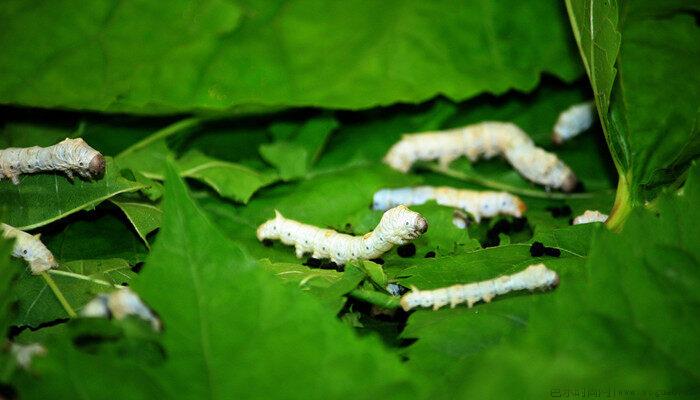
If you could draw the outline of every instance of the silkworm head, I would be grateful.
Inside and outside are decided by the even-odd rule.
[[[257,230],[256,233],[258,240],[262,241],[265,239],[279,239],[280,235],[279,228],[280,224],[284,218],[281,213],[275,210],[275,218],[267,221],[260,225]]]
[[[526,269],[530,274],[531,278],[535,282],[540,282],[541,288],[553,288],[559,285],[559,278],[558,274],[554,271],[549,269],[543,264],[536,264],[530,266]]]
[[[577,186],[578,180],[575,174],[571,171],[567,171],[567,172],[564,178],[561,188],[564,192],[572,192]]]
[[[381,224],[389,226],[391,230],[396,232],[392,239],[396,240],[398,245],[406,242],[417,238],[428,230],[428,222],[423,216],[416,212],[412,211],[405,206],[401,205],[387,211],[382,218]]]
[[[90,177],[94,179],[102,177],[104,175],[105,171],[106,162],[104,156],[99,153],[93,157],[88,166],[88,170]]]
[[[506,193],[502,193],[497,200],[498,204],[498,209],[501,213],[517,217],[521,217],[527,209],[526,205],[519,197]]]
[[[404,311],[408,311],[420,305],[420,298],[419,293],[415,292],[409,292],[402,296],[401,301],[400,299],[400,304]]]
[[[33,273],[37,273],[48,270],[59,266],[53,255],[50,251],[46,250],[37,252],[35,256],[28,260]]]

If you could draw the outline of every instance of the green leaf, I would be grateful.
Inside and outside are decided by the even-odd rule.
[[[8,224],[24,230],[36,228],[50,223],[82,210],[92,209],[103,201],[121,193],[133,192],[143,188],[140,184],[126,180],[120,176],[113,161],[107,156],[106,175],[98,180],[88,181],[76,177],[72,181],[59,173],[34,174],[23,176],[19,185],[15,185],[6,179],[0,181],[0,220]]]
[[[221,196],[245,203],[247,203],[253,194],[259,189],[277,180],[277,175],[269,171],[259,172],[242,165],[211,158],[197,151],[192,151],[178,160],[180,171],[180,176],[195,179],[209,185]]]
[[[133,198],[121,195],[115,197],[109,200],[118,207],[126,216],[145,245],[150,248],[150,245],[146,237],[150,233],[160,227],[162,216],[162,211],[155,205],[151,203],[142,201],[138,197]]]
[[[88,6],[69,0],[48,3],[16,1],[4,1],[0,10],[0,39],[5,45],[0,52],[0,102],[41,107],[53,107],[148,114],[231,109],[255,111],[292,106],[315,106],[356,109],[399,102],[420,102],[440,94],[459,101],[483,92],[503,93],[511,89],[527,91],[536,87],[541,73],[548,72],[569,81],[580,73],[565,21],[563,7],[555,0],[526,4],[519,1],[441,2],[388,2],[354,1],[331,4],[321,1],[298,3],[280,0],[234,3],[218,0],[200,4],[182,0],[160,3],[97,1]]]
[[[267,258],[259,261],[260,265],[266,270],[272,273],[283,281],[304,291],[308,291],[322,302],[328,305],[334,314],[338,314],[347,299],[343,296],[355,288],[365,278],[365,274],[358,269],[350,266],[343,272],[339,272],[335,270],[312,268],[303,265],[290,263],[272,263]]]
[[[382,266],[372,261],[360,260],[358,263],[367,276],[378,286],[383,289],[387,287],[388,281],[387,277],[382,268]]]
[[[297,129],[292,125],[285,123],[273,125],[270,129],[278,141],[270,144],[264,144],[259,147],[260,154],[266,161],[278,169],[282,178],[286,181],[305,176],[310,168],[319,158],[329,136],[339,125],[333,117],[320,117],[308,120]]]
[[[170,165],[167,174],[163,226],[143,271],[133,285],[145,301],[158,312],[166,328],[163,334],[163,343],[168,354],[167,362],[155,379],[173,393],[193,398],[210,397],[253,397],[261,393],[269,393],[269,382],[273,381],[287,392],[306,398],[358,396],[357,382],[362,381],[361,397],[371,397],[413,393],[416,387],[396,357],[385,352],[377,342],[360,340],[313,299],[283,285],[263,271],[238,246],[224,237],[193,203],[178,176],[175,165]],[[294,365],[295,373],[289,374],[289,365]],[[234,366],[247,364],[243,370]]]
[[[59,269],[49,271],[51,276],[68,302],[77,312],[98,293],[111,291],[115,289],[115,285],[128,284],[135,275],[131,270],[130,266],[124,259],[105,259],[101,260],[82,260],[63,262],[59,260]],[[41,277],[25,271],[17,282],[14,289],[19,302],[18,317],[13,321],[13,325],[37,327],[44,323],[67,317],[65,311],[45,282]]]
[[[697,4],[645,1],[617,3],[617,2],[568,1],[570,19],[596,96],[596,100],[608,144],[620,176],[615,211],[608,222],[612,227],[619,227],[633,206],[640,205],[656,196],[661,186],[674,182],[700,151],[700,143],[697,139],[698,123],[700,116],[700,78],[693,72],[700,68],[700,43],[696,40],[700,30],[689,10],[700,10]]]
[[[168,140],[174,137],[181,137],[200,128],[203,122],[202,118],[186,118],[173,123],[157,131],[119,153],[115,159],[120,168],[128,168],[149,178],[154,179],[162,180],[164,174],[166,158],[173,155],[173,153],[168,146]]]
[[[15,262],[12,262],[10,257],[14,242],[0,237],[0,341],[3,341],[9,333],[9,329],[14,319],[12,305],[15,299],[13,298],[12,289],[21,271],[17,266]],[[4,378],[0,376],[0,382]]]
[[[55,229],[49,229],[43,234],[41,239],[58,260],[65,261],[71,261],[87,259],[102,259],[119,258],[124,259],[133,265],[143,261],[147,252],[147,248],[132,228],[131,222],[119,211],[114,206],[106,209],[101,208],[90,214],[82,213],[63,221],[59,224],[55,225]]]
[[[261,173],[242,165],[212,158],[196,150],[192,150],[179,160],[181,171],[180,176],[198,180],[210,186],[220,195],[246,203],[255,191],[262,187],[275,181],[276,176],[268,172]],[[156,132],[125,150],[116,157],[121,168],[129,168],[136,174],[142,175],[149,179],[164,180],[165,160],[176,153],[169,147],[168,141],[177,138],[182,138],[193,130],[199,129],[204,120],[197,118],[187,118],[174,123]]]
[[[529,252],[530,244],[518,243],[475,250],[457,255],[440,257],[433,260],[429,259],[417,259],[406,262],[414,265],[403,270],[398,282],[405,286],[416,286],[420,289],[432,289],[494,278],[502,274],[510,274],[519,271],[529,265],[538,263],[566,265],[566,268],[583,263],[584,257],[565,248],[559,248],[563,254],[559,259],[548,257],[532,257]],[[543,243],[549,247],[557,247],[552,243]]]
[[[618,29],[618,1],[576,1],[566,0],[567,7],[574,35],[579,46],[584,66],[591,82],[597,106],[603,116],[607,116],[607,112],[609,108],[612,89],[617,71],[616,61],[621,41],[621,35]]]
[[[67,398],[83,397],[93,399],[127,398],[136,399],[168,398],[168,392],[152,378],[156,367],[162,363],[163,354],[162,349],[149,332],[150,328],[138,325],[141,321],[125,321],[113,322],[101,319],[90,318],[78,320],[32,332],[27,330],[16,339],[25,343],[41,343],[47,350],[45,355],[33,357],[31,371],[17,370],[11,382],[23,399]]]
[[[445,255],[459,252],[472,250],[480,247],[479,243],[475,240],[469,237],[469,232],[465,229],[461,229],[453,224],[455,208],[438,205],[432,201],[424,205],[410,207],[415,211],[421,213],[429,222],[429,228],[427,232],[414,242],[416,246],[420,248],[423,255],[429,251],[434,251],[439,255]]]
[[[294,143],[284,142],[277,142],[270,144],[264,144],[259,147],[260,154],[264,159],[278,170],[282,179],[288,181],[306,175],[308,167],[307,162],[309,155],[308,151],[300,145]]]

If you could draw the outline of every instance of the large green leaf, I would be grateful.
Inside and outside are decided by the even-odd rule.
[[[143,185],[122,178],[117,170],[113,161],[108,156],[107,161],[105,176],[97,180],[87,181],[76,177],[72,181],[60,173],[44,173],[23,176],[19,185],[15,185],[6,179],[0,181],[0,220],[10,225],[23,229],[31,229],[45,225],[79,211],[93,208],[103,201],[121,193],[131,192],[141,189]]]
[[[689,10],[700,10],[698,2],[659,2],[651,1],[567,1],[571,21],[588,74],[596,96],[596,102],[603,124],[608,144],[620,176],[615,212],[610,221],[613,226],[619,226],[629,212],[630,208],[654,197],[662,185],[672,182],[684,171],[690,161],[700,153],[700,140],[697,133],[700,114],[700,79],[695,72],[700,68],[700,29]]]
[[[216,398],[272,396],[280,390],[296,398],[373,398],[413,393],[416,386],[396,358],[383,350],[376,340],[360,340],[313,299],[283,285],[253,262],[238,246],[224,237],[192,202],[172,163],[167,171],[163,226],[146,265],[133,286],[147,303],[157,311],[164,323],[163,343],[168,354],[167,361],[155,379],[168,389],[171,396],[190,398]]]
[[[551,294],[515,296],[466,309],[415,312],[411,317],[405,336],[419,338],[417,343],[408,349],[409,366],[442,380],[436,387],[451,386],[450,398],[503,398],[512,396],[515,381],[518,395],[524,398],[563,397],[565,392],[580,388],[602,391],[623,389],[693,392],[698,389],[698,367],[700,360],[697,344],[700,326],[694,316],[700,304],[700,255],[697,240],[700,234],[697,222],[700,218],[695,204],[700,200],[700,169],[692,167],[688,182],[681,192],[662,195],[655,211],[636,209],[631,215],[621,235],[597,226],[585,263],[569,263],[563,258],[546,264],[558,270],[561,276],[560,286]],[[427,276],[430,271],[420,271]]]
[[[167,392],[152,375],[155,368],[162,363],[164,354],[153,333],[147,331],[151,328],[139,325],[142,321],[126,321],[112,322],[101,319],[90,318],[70,321],[69,323],[50,327],[34,332],[26,331],[15,340],[27,343],[41,343],[47,350],[46,354],[33,357],[31,371],[16,370],[11,382],[19,393],[21,399],[69,398],[110,399],[116,398],[131,399],[140,399],[167,398]]]
[[[0,41],[5,44],[0,52],[0,103],[138,113],[168,113],[199,110],[225,110],[233,108],[264,109],[280,106],[320,106],[332,108],[361,108],[397,102],[420,102],[441,93],[459,101],[483,92],[503,93],[512,88],[529,91],[535,87],[543,71],[570,81],[580,72],[568,34],[563,6],[554,0],[526,4],[520,1],[400,1],[380,2],[356,0],[329,4],[323,1],[291,2],[286,0],[246,1],[233,2],[218,0],[202,3],[180,0],[165,3],[109,0],[93,1],[87,6],[81,1],[65,0],[49,2],[4,1],[0,10]]]

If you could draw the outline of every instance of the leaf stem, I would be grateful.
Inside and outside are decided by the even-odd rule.
[[[377,291],[364,289],[354,289],[348,294],[352,297],[383,308],[392,309],[400,307],[400,299],[396,297],[383,293]]]
[[[157,131],[151,135],[122,151],[117,157],[118,158],[135,151],[159,140],[175,134],[196,128],[206,120],[205,118],[197,117],[191,117],[180,120]]]
[[[624,174],[620,174],[618,184],[615,201],[612,210],[608,219],[606,222],[606,226],[611,230],[618,233],[622,228],[625,222],[632,210],[633,206],[628,184],[628,180]]]
[[[117,288],[123,288],[126,286],[115,284],[113,284],[106,281],[94,278],[84,275],[70,272],[66,271],[52,269],[47,271],[52,274],[59,275],[92,282],[96,284]]]
[[[45,270],[40,274],[44,279],[52,291],[67,313],[70,318],[76,318],[77,314],[70,305],[58,287],[55,282],[48,274]]]
[[[477,176],[471,176],[459,171],[446,167],[441,166],[437,164],[428,164],[423,166],[430,171],[445,175],[466,182],[478,184],[492,189],[499,190],[530,197],[550,199],[582,199],[594,197],[595,193],[576,193],[572,194],[553,192],[547,192],[538,190],[522,188]]]

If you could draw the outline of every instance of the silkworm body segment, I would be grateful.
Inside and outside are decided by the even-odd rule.
[[[595,119],[595,106],[593,102],[588,102],[577,104],[570,107],[559,115],[558,119],[553,129],[552,140],[555,144],[560,144],[578,135],[591,127]]]
[[[100,294],[88,303],[81,312],[81,316],[88,317],[107,318],[111,316],[118,320],[124,319],[129,316],[135,316],[149,322],[154,330],[159,331],[161,328],[161,322],[147,306],[143,302],[137,294],[127,288],[123,288],[108,294]]]
[[[446,166],[461,156],[467,156],[473,163],[482,157],[488,159],[500,154],[525,178],[549,188],[559,188],[568,192],[575,188],[577,180],[573,171],[553,154],[537,147],[528,135],[514,124],[502,122],[483,122],[456,129],[404,135],[400,141],[393,145],[384,158],[384,162],[393,168],[406,173],[416,161],[439,160],[440,165]]]
[[[277,210],[275,218],[267,221],[259,226],[257,230],[257,238],[261,241],[267,239],[278,240],[287,245],[295,245],[295,254],[300,258],[305,254],[311,254],[313,258],[320,259],[324,258],[341,265],[353,260],[377,258],[394,246],[408,243],[427,231],[428,225],[426,220],[419,214],[402,205],[393,208],[385,212],[376,228],[372,231],[362,236],[355,236],[339,233],[333,230],[320,228],[285,218]]]
[[[26,370],[30,370],[33,358],[36,356],[44,356],[48,353],[45,347],[39,343],[24,344],[12,343],[10,346],[10,353],[13,355],[18,366]]]
[[[525,203],[518,197],[505,192],[464,190],[447,187],[420,186],[392,189],[384,189],[375,193],[373,197],[373,209],[383,210],[400,205],[419,205],[434,200],[441,205],[459,208],[471,214],[478,223],[484,217],[491,217],[502,214],[521,217],[527,208]]]
[[[0,226],[3,232],[3,237],[11,239],[15,239],[15,243],[12,252],[13,257],[21,258],[28,262],[30,269],[33,274],[38,274],[42,272],[55,267],[58,265],[53,255],[40,240],[39,235],[33,236],[25,232],[3,223]]]
[[[608,215],[602,213],[596,210],[586,210],[584,213],[574,218],[573,225],[585,224],[589,223],[598,222],[606,222],[608,218]]]
[[[528,267],[524,270],[511,275],[506,275],[490,280],[460,285],[456,285],[445,288],[421,291],[415,288],[410,292],[405,294],[401,299],[400,304],[405,311],[418,307],[432,307],[435,311],[448,303],[453,308],[457,305],[466,302],[470,308],[477,302],[481,300],[489,303],[495,296],[505,294],[512,291],[524,290],[549,289],[557,286],[559,281],[558,275],[543,264],[536,264]]]
[[[44,171],[63,171],[70,179],[75,174],[88,179],[97,178],[103,174],[105,169],[105,158],[97,151],[91,147],[81,138],[73,139],[68,138],[55,145],[43,148],[37,146],[25,148],[9,148],[0,150],[0,178],[10,178],[14,184],[19,184],[19,175]]]

